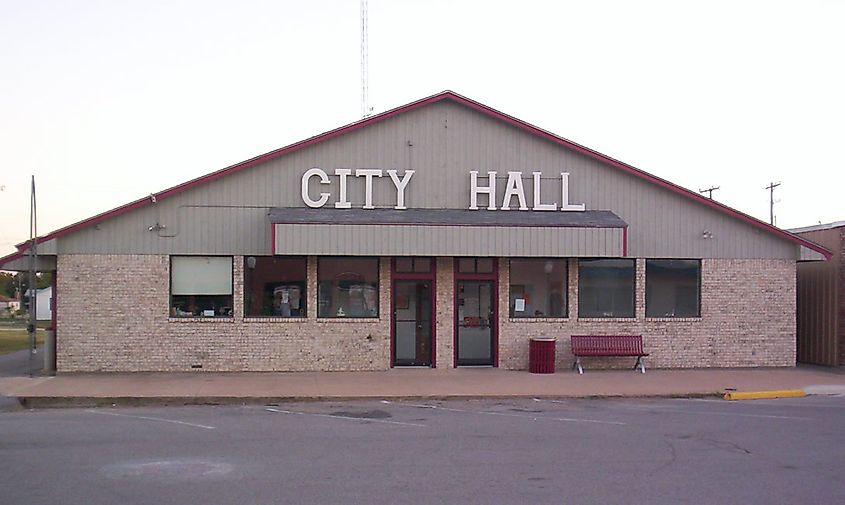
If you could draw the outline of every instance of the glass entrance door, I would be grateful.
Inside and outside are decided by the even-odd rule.
[[[427,280],[396,280],[394,284],[394,307],[393,320],[395,341],[394,346],[394,366],[432,366],[432,283]]]
[[[494,281],[459,280],[457,284],[457,366],[486,365],[493,365],[493,343],[495,318],[494,307]]]

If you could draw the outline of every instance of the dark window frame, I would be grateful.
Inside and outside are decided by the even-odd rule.
[[[461,275],[493,275],[497,273],[497,262],[495,257],[468,257],[464,256],[462,257],[456,257],[454,261],[456,262],[455,271]],[[473,261],[473,268],[471,272],[465,272],[460,270],[460,264],[462,260],[469,260]],[[490,271],[480,272],[478,265],[480,260],[483,261],[490,261],[491,269]]]
[[[645,260],[645,306],[646,318],[653,319],[683,319],[687,318],[694,319],[701,319],[701,313],[702,275],[702,259],[678,258],[653,258]],[[650,306],[649,301],[650,297],[649,268],[649,263],[653,264],[656,262],[695,262],[697,266],[696,287],[696,307],[694,315],[683,314],[679,315],[674,315],[678,308],[677,298],[675,301],[675,311],[671,314],[657,314],[659,315],[650,314]]]
[[[380,257],[376,256],[318,256],[317,261],[316,283],[317,285],[317,301],[316,314],[318,319],[336,319],[340,320],[353,319],[360,319],[379,320],[381,317],[381,303],[380,299],[382,286]],[[371,315],[339,315],[335,314],[325,315],[320,312],[321,308],[321,294],[320,263],[325,260],[371,260],[375,261],[376,267],[376,274],[375,289],[376,293],[375,300],[375,314]]]
[[[307,319],[308,311],[308,263],[307,256],[297,255],[247,255],[242,257],[244,261],[243,276],[243,288],[244,318],[255,319],[274,319],[278,318],[287,319]],[[251,270],[248,265],[248,259],[252,257],[256,258],[256,263],[262,259],[271,259],[294,260],[303,262],[304,279],[295,281],[283,281],[275,282],[275,284],[291,286],[296,286],[300,288],[300,307],[298,315],[292,315],[288,316],[274,313],[268,314],[264,313],[254,314],[254,308],[255,300],[249,300],[250,292],[253,283],[256,279],[247,280]],[[266,312],[266,300],[263,296],[267,294],[262,292],[262,297],[260,301],[260,312]],[[271,302],[270,311],[275,312],[274,302]]]
[[[609,258],[579,258],[577,267],[578,269],[578,284],[577,288],[578,302],[578,318],[585,319],[635,319],[637,311],[636,301],[637,285],[637,262],[635,258],[607,257]],[[630,272],[631,291],[630,296],[631,305],[630,314],[627,313],[618,315],[612,314],[599,314],[595,313],[585,314],[585,307],[583,293],[585,291],[582,284],[586,276],[583,276],[582,265],[592,262],[607,261],[607,260],[631,262]]]
[[[179,319],[201,318],[202,319],[231,319],[234,317],[235,285],[234,276],[235,272],[234,265],[234,256],[228,255],[204,255],[177,254],[169,256],[169,275],[168,298],[169,303],[168,312],[170,318]],[[229,258],[231,262],[231,276],[229,280],[231,285],[231,294],[227,295],[173,295],[173,258]],[[207,301],[211,298],[221,299],[227,297],[229,298],[229,310],[227,314],[208,316],[193,314],[180,315],[177,311],[177,307],[174,302],[174,297],[186,297],[189,303],[193,303],[197,297],[202,297]],[[207,310],[216,310],[214,309],[199,309],[200,311]]]
[[[569,319],[569,258],[529,258],[508,258],[509,283],[508,288],[508,308],[509,318],[519,320],[544,319]],[[514,283],[513,272],[513,262],[531,262],[535,261],[540,262],[551,261],[563,263],[564,270],[562,282],[562,293],[563,299],[561,304],[563,311],[563,315],[530,315],[518,316],[514,311],[512,288],[515,285],[523,285],[525,284]],[[549,286],[546,286],[547,291]]]

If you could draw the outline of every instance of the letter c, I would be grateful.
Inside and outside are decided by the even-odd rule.
[[[320,177],[320,184],[330,184],[329,178],[325,171],[319,168],[311,168],[304,173],[301,180],[301,194],[303,202],[308,206],[312,208],[319,208],[324,206],[330,197],[330,193],[321,191],[319,200],[314,200],[310,198],[308,191],[309,182],[311,177],[316,176]]]

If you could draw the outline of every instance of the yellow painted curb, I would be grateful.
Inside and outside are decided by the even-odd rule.
[[[779,398],[800,397],[806,396],[806,394],[803,390],[797,389],[792,390],[779,390],[750,392],[731,392],[725,393],[723,398],[726,400],[742,400],[765,399]]]

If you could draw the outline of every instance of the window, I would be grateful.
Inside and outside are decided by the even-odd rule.
[[[395,260],[395,271],[398,273],[430,273],[432,261],[430,257],[397,257]]]
[[[583,318],[624,317],[630,318],[635,317],[634,309],[635,259],[581,259],[579,263],[578,315]]]
[[[510,318],[557,317],[567,317],[567,259],[512,259],[510,263]]]
[[[493,258],[458,258],[458,272],[461,273],[471,274],[476,273],[493,273],[494,263]]]
[[[646,317],[700,317],[700,281],[701,265],[699,260],[646,260]]]
[[[257,256],[249,256],[244,259],[244,291],[245,317],[306,317],[306,278],[307,266],[305,257]]]
[[[318,259],[318,317],[328,318],[353,317],[359,318],[378,317],[379,287],[379,270],[377,258],[340,258],[329,257]]]
[[[232,257],[202,256],[172,256],[171,261],[171,292],[170,313],[171,317],[232,317],[233,295]]]

